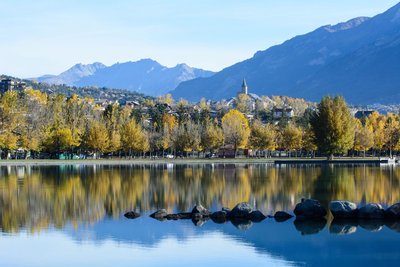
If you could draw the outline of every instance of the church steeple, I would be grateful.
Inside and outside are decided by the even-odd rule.
[[[242,94],[246,94],[247,96],[248,92],[248,87],[245,79],[243,79],[242,86]]]

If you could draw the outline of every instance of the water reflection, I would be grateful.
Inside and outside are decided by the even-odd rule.
[[[33,232],[53,226],[62,229],[68,222],[75,226],[95,223],[106,217],[118,218],[126,210],[133,209],[142,212],[163,208],[173,211],[186,211],[199,202],[213,210],[223,207],[233,207],[236,203],[245,201],[253,204],[267,215],[279,210],[292,210],[301,197],[312,197],[318,199],[326,206],[332,199],[344,199],[358,203],[375,202],[390,204],[400,199],[400,169],[392,166],[383,167],[362,165],[348,166],[280,166],[256,164],[252,165],[217,164],[211,165],[143,165],[121,166],[71,165],[63,166],[0,166],[0,229],[5,232],[18,232],[23,227]],[[320,222],[308,229],[310,223],[298,222],[294,225],[303,234],[318,232],[324,228]],[[234,222],[235,226],[240,229],[248,229],[253,224],[246,222]],[[373,226],[360,222],[359,226],[369,229],[379,230],[378,224]],[[199,226],[205,222],[192,222]]]

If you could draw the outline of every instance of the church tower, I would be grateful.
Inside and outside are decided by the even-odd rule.
[[[248,93],[248,87],[245,79],[243,79],[242,88],[242,92],[240,93],[245,94],[247,95]]]

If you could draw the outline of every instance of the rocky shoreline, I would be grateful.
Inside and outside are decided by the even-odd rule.
[[[221,224],[230,221],[233,225],[242,230],[249,229],[253,223],[257,223],[261,222],[267,218],[274,218],[276,222],[284,222],[295,216],[295,219],[294,224],[297,230],[303,234],[312,234],[317,233],[323,229],[327,223],[326,217],[329,213],[321,204],[318,200],[310,199],[303,199],[296,206],[293,212],[294,216],[286,211],[278,211],[272,216],[267,216],[258,210],[253,210],[250,204],[243,202],[236,205],[233,209],[223,208],[219,211],[212,212],[200,205],[196,205],[190,212],[183,212],[174,214],[170,214],[164,209],[158,210],[149,216],[159,221],[172,220],[191,220],[196,226],[200,226],[211,219],[214,223]],[[380,204],[374,203],[369,203],[359,208],[354,202],[336,200],[330,202],[329,211],[333,216],[333,220],[330,225],[329,229],[330,233],[339,234],[350,234],[356,231],[357,227],[359,226],[370,231],[378,231],[385,225],[389,228],[400,233],[400,203],[396,203],[384,210]],[[129,219],[136,219],[141,215],[134,211],[129,211],[123,215]]]

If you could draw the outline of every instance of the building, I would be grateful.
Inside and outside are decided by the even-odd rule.
[[[245,79],[243,79],[242,85],[242,89],[241,93],[247,95],[248,95],[248,88],[247,83]]]
[[[4,93],[8,91],[19,90],[24,90],[26,87],[26,83],[18,81],[15,81],[11,79],[2,79],[0,83],[0,93]]]
[[[292,118],[294,116],[294,112],[292,107],[288,106],[284,106],[286,107],[280,107],[282,108],[275,107],[272,109],[272,113],[273,119],[278,120],[284,117],[288,118]]]

